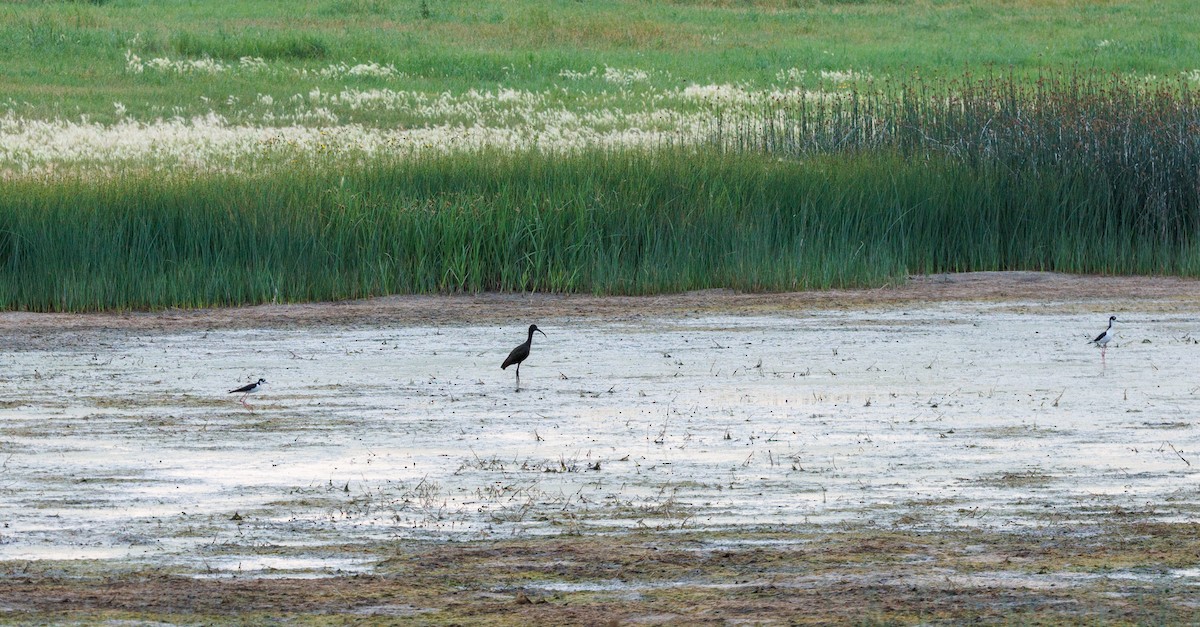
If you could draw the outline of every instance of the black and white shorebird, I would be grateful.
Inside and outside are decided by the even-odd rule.
[[[251,383],[233,390],[228,391],[230,394],[237,393],[243,394],[239,400],[243,405],[249,408],[250,407],[245,400],[248,395],[257,391],[263,387],[268,382],[264,379],[260,378],[255,382]]]
[[[1103,348],[1112,340],[1115,334],[1114,329],[1114,324],[1118,318],[1114,315],[1109,318],[1107,329],[1089,342]]]
[[[1115,337],[1114,325],[1118,318],[1114,315],[1110,316],[1106,330],[1088,342],[1101,348],[1102,364],[1104,363],[1104,358],[1107,344]]]
[[[501,366],[502,370],[515,363],[517,367],[516,374],[516,390],[519,391],[519,369],[522,362],[529,357],[534,332],[542,333],[545,338],[546,334],[535,325],[530,325],[528,329],[528,336],[526,341],[513,349],[505,360]]]

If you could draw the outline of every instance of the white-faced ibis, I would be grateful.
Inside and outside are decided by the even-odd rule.
[[[528,329],[528,336],[526,341],[513,349],[500,367],[505,370],[509,365],[517,364],[516,377],[517,391],[519,391],[519,372],[520,364],[529,357],[534,331],[542,333],[545,338],[546,334],[535,325],[530,325]]]
[[[1089,342],[1090,343],[1100,347],[1102,356],[1102,364],[1104,363],[1104,359],[1106,346],[1115,336],[1114,325],[1118,318],[1114,315],[1109,318],[1107,329],[1105,331]]]
[[[248,395],[257,391],[268,382],[264,379],[260,378],[255,382],[251,383],[236,389],[230,391],[229,393],[239,393],[243,395],[239,400],[244,406],[249,407],[245,400]]]

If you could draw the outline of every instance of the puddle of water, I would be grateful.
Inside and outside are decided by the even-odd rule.
[[[1194,420],[1200,401],[1193,373],[1200,347],[1180,339],[1196,330],[1192,315],[1163,315],[1124,326],[1102,369],[1099,352],[1085,344],[1101,316],[1022,314],[983,305],[941,304],[907,311],[817,312],[800,316],[715,316],[618,322],[545,321],[516,393],[512,371],[498,368],[510,348],[524,338],[523,326],[353,328],[165,333],[94,332],[105,341],[72,341],[63,348],[9,353],[0,357],[0,496],[0,559],[119,558],[193,565],[245,557],[245,547],[275,545],[308,547],[403,538],[466,538],[614,529],[665,529],[845,522],[940,527],[1021,527],[1095,521],[1114,510],[1151,511],[1161,520],[1195,520],[1200,451]],[[270,383],[243,408],[227,391],[261,375]],[[252,570],[305,570],[257,565]]]
[[[761,586],[771,582],[763,580],[751,580],[735,583],[716,583],[686,580],[663,582],[625,581],[614,579],[579,582],[542,582],[530,587],[545,592],[575,593],[582,592],[640,592],[676,588],[710,589],[717,590],[729,590]]]
[[[365,560],[341,558],[289,557],[281,556],[243,555],[226,555],[203,561],[204,571],[191,574],[192,578],[308,578],[327,577],[369,572],[371,568]]]
[[[1200,585],[1200,567],[1195,568],[1177,569],[1170,571],[1170,576],[1182,579],[1188,579],[1190,584],[1195,585]]]
[[[75,546],[55,544],[50,544],[41,546],[33,544],[26,544],[16,547],[5,547],[4,554],[6,560],[53,561],[92,560],[123,559],[130,556],[131,552],[128,547],[112,546]]]

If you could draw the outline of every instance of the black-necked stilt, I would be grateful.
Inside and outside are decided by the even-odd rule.
[[[516,377],[517,391],[519,391],[519,369],[522,362],[529,356],[532,343],[532,338],[535,331],[541,333],[546,336],[536,325],[530,325],[528,329],[528,336],[526,341],[512,350],[501,366],[504,369],[513,364],[517,364]]]
[[[1115,337],[1114,325],[1118,318],[1114,315],[1109,317],[1108,326],[1105,331],[1089,342],[1101,348],[1102,360],[1102,365],[1104,362],[1104,358],[1106,349],[1106,345]]]
[[[243,395],[239,400],[244,406],[249,407],[245,400],[248,395],[257,391],[268,382],[264,379],[260,378],[255,382],[251,383],[236,389],[229,391],[229,393],[239,393]]]

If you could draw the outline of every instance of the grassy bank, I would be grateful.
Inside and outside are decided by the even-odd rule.
[[[325,158],[322,151],[285,152],[247,172],[178,170],[174,175],[129,168],[104,175],[15,178],[5,182],[0,204],[0,308],[39,310],[85,310],[343,299],[385,294],[500,290],[640,294],[720,287],[744,290],[782,290],[877,285],[911,273],[1020,269],[1085,273],[1200,274],[1200,251],[1195,233],[1200,222],[1200,102],[1187,81],[1165,84],[1094,74],[1057,74],[1031,82],[1009,77],[939,81],[916,80],[787,98],[746,97],[745,92],[719,92],[704,104],[705,126],[649,146],[409,151]]]
[[[1200,55],[1180,37],[1196,19],[1183,3],[959,2],[821,1],[540,3],[512,0],[478,8],[436,2],[154,3],[21,1],[0,8],[0,48],[15,61],[0,70],[7,99],[0,123],[0,308],[42,310],[145,308],[353,298],[382,294],[498,290],[639,294],[715,287],[774,290],[876,285],[921,272],[1021,269],[1075,272],[1200,274],[1195,231],[1200,227]]]
[[[556,88],[561,72],[598,73],[571,84],[575,93],[597,93],[622,87],[604,79],[605,67],[637,70],[637,87],[735,83],[761,88],[778,84],[781,76],[816,87],[823,72],[858,71],[878,76],[959,72],[965,67],[1002,66],[1029,77],[1046,68],[1072,66],[1171,77],[1200,68],[1200,49],[1192,43],[1200,18],[1191,0],[1138,1],[1016,0],[681,0],[654,3],[641,0],[503,0],[481,4],[428,0],[343,0],[163,2],[136,0],[47,1],[23,0],[0,4],[0,101],[22,115],[110,121],[122,118],[112,105],[121,102],[124,114],[141,119],[231,112],[265,94],[273,98],[279,116],[288,97],[319,87],[327,93],[351,84],[364,89],[388,84],[431,94],[494,89],[498,85],[531,92]],[[403,117],[361,112],[354,121],[384,125]],[[156,63],[146,72],[130,71],[128,53]],[[394,71],[347,74],[344,70],[361,64]]]

